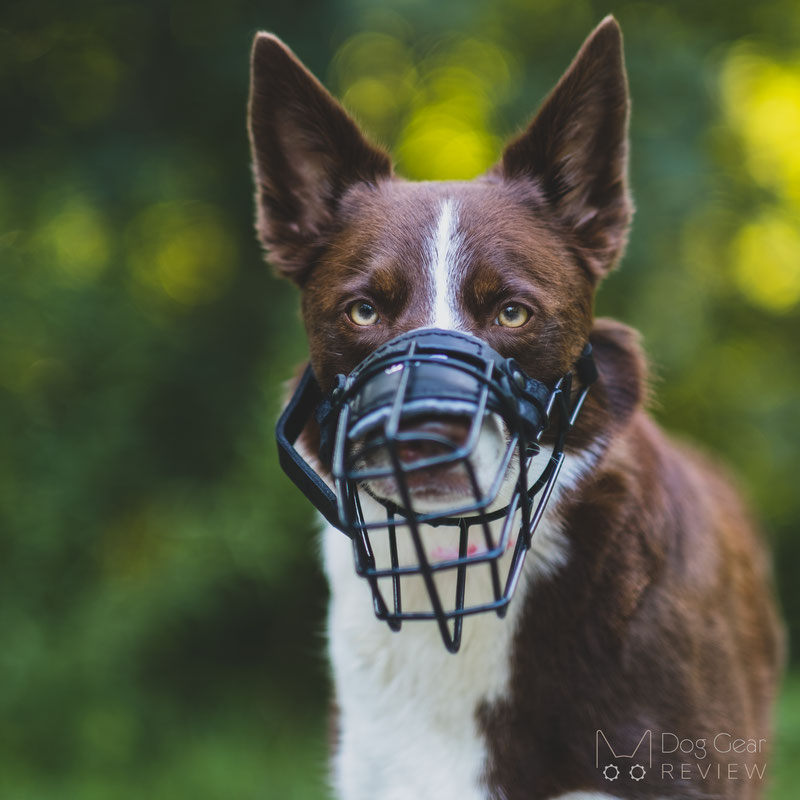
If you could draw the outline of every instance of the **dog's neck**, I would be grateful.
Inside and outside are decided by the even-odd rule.
[[[485,797],[481,789],[487,756],[486,744],[478,729],[477,713],[482,704],[499,702],[508,692],[514,636],[528,589],[534,581],[554,579],[569,557],[569,542],[563,532],[561,508],[567,504],[597,457],[586,452],[567,455],[556,487],[535,534],[515,596],[503,620],[488,612],[465,619],[461,651],[454,657],[444,649],[434,622],[407,622],[397,634],[375,618],[368,583],[355,575],[351,542],[337,530],[329,527],[323,533],[324,566],[331,586],[328,630],[338,709],[341,716],[334,779],[341,797],[388,797],[392,786],[409,786],[420,776],[419,796],[435,796],[444,800]],[[404,605],[426,605],[429,601],[419,578],[403,585]],[[467,589],[476,596],[489,591],[489,567],[481,574],[473,567]],[[438,586],[444,596],[454,590],[455,576],[445,572]],[[440,783],[433,795],[431,781]]]

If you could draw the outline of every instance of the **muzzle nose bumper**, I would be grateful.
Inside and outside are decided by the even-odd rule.
[[[387,470],[394,464],[410,471],[450,466],[464,459],[475,446],[483,418],[488,410],[488,385],[485,377],[465,369],[455,360],[443,356],[425,360],[413,358],[384,365],[366,375],[350,395],[345,457],[348,468],[360,464],[383,465]]]
[[[472,375],[453,367],[446,361],[442,363],[409,363],[392,366],[366,380],[350,402],[351,426],[348,433],[351,439],[361,438],[377,427],[383,427],[388,423],[399,394],[402,401],[402,412],[399,422],[398,433],[403,427],[433,433],[432,429],[424,431],[428,422],[448,420],[473,420],[478,407],[482,383]]]

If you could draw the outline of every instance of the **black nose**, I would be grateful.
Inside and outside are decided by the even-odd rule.
[[[417,462],[450,454],[465,444],[470,432],[470,419],[460,417],[448,418],[420,418],[401,424],[397,445],[398,456],[404,465],[409,465]]]

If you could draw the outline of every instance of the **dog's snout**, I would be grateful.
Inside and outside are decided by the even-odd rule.
[[[470,431],[470,421],[466,418],[436,418],[415,420],[402,424],[399,431],[401,435],[397,445],[398,456],[402,462],[408,464],[449,454],[466,444]]]

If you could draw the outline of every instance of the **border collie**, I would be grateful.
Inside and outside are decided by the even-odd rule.
[[[410,622],[398,634],[376,619],[370,585],[354,571],[352,542],[332,525],[323,532],[324,568],[330,583],[329,652],[335,687],[332,784],[342,800],[587,800],[591,798],[761,798],[767,782],[764,770],[782,649],[767,552],[737,492],[715,464],[665,435],[647,414],[646,364],[635,332],[619,322],[593,317],[595,290],[623,254],[632,213],[627,177],[629,100],[619,25],[609,16],[593,31],[525,131],[508,143],[497,166],[471,181],[410,182],[394,174],[390,157],[367,140],[351,117],[276,36],[260,32],[253,45],[249,124],[256,187],[257,231],[271,265],[299,287],[313,375],[325,394],[377,348],[404,333],[432,328],[474,336],[548,386],[569,371],[589,342],[599,375],[567,440],[563,468],[535,535],[506,615],[480,614],[465,619],[460,652],[448,654],[431,622]],[[416,494],[433,504],[464,489],[434,469]],[[310,464],[333,487],[328,467],[319,454],[320,430],[312,420],[299,442]],[[420,581],[409,580],[402,597],[408,606],[428,601]],[[478,578],[467,593],[486,588]]]

